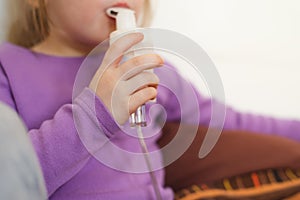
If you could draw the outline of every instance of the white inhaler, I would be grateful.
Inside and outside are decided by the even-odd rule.
[[[120,37],[117,36],[121,34],[126,32],[135,30],[137,28],[136,23],[135,12],[132,10],[127,8],[117,7],[112,7],[107,10],[107,15],[111,17],[116,19],[116,31],[113,31],[110,35],[110,45],[116,40]],[[135,112],[130,115],[130,119],[129,120],[131,127],[137,126],[141,126],[143,127],[147,126],[145,104],[141,105],[143,106],[138,107],[138,108]],[[136,56],[133,50],[133,55],[131,56]],[[154,71],[152,70],[147,70],[150,71]]]
[[[153,172],[153,168],[151,164],[151,161],[146,143],[145,143],[141,127],[143,127],[147,126],[145,104],[141,105],[143,106],[138,107],[138,108],[135,112],[130,115],[130,125],[137,128],[140,143],[146,162],[150,175],[154,189],[156,197],[157,200],[162,200],[162,197],[159,189],[159,185]],[[119,35],[126,32],[134,30],[136,27],[136,21],[134,13],[135,12],[131,10],[126,8],[114,7],[116,8],[111,8],[107,10],[107,15],[116,19],[116,28],[117,30],[111,33],[110,36],[110,44],[112,44],[115,40],[119,38],[118,35]],[[136,54],[133,50],[133,56]],[[150,70],[148,71],[152,71],[154,70]]]

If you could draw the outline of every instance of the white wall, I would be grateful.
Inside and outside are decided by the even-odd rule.
[[[284,117],[294,117],[300,119],[300,39],[300,0],[184,0],[157,0],[158,4],[157,11],[153,26],[173,30],[183,34],[192,39],[205,49],[214,62],[222,78],[225,89],[227,103],[243,111],[247,111],[256,112]],[[3,39],[5,16],[5,11],[3,7],[5,0],[0,0],[0,40]]]
[[[227,103],[235,107],[240,110],[272,115],[283,117],[294,117],[300,119],[300,18],[300,0],[185,0],[158,0],[158,5],[153,27],[164,28],[179,32],[187,36],[199,44],[208,54],[214,62],[222,78],[226,96]]]

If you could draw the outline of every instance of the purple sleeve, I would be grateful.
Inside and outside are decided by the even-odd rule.
[[[270,134],[276,135],[289,138],[295,140],[300,141],[300,121],[294,120],[281,119],[273,117],[260,115],[256,114],[246,113],[239,112],[228,106],[225,106],[226,112],[224,125],[224,129],[231,130],[243,130],[261,133]],[[199,102],[199,106],[202,112],[202,116],[200,123],[207,125],[209,123],[208,119],[210,119],[212,105],[217,106],[224,105],[220,102],[211,100],[212,99],[201,97],[198,93]]]
[[[88,160],[89,154],[81,143],[76,131],[73,121],[72,112],[72,105],[65,105],[57,112],[53,119],[44,122],[39,129],[29,131],[29,135],[39,159],[46,183],[49,196],[60,186],[66,182],[80,170]],[[80,106],[73,106],[80,112]]]
[[[185,118],[190,118],[199,108],[200,118],[196,123],[199,123],[203,125],[209,125],[212,114],[212,106],[218,110],[220,108],[226,111],[225,115],[224,126],[223,128],[229,130],[243,130],[268,134],[272,134],[289,138],[295,140],[300,141],[300,121],[294,120],[280,119],[272,117],[239,112],[225,105],[221,102],[208,98],[203,97],[195,88],[180,75],[174,68],[166,66],[158,72],[163,86],[157,93],[160,95],[160,99],[167,112],[168,117],[167,118],[169,121],[180,120],[180,115],[185,116]],[[194,97],[197,101],[196,105],[192,102]],[[180,110],[183,104],[185,108],[184,111]],[[182,101],[179,104],[178,101]]]
[[[30,130],[29,133],[31,139],[39,158],[45,178],[49,195],[51,195],[57,188],[65,183],[81,170],[91,156],[89,152],[82,142],[83,137],[92,137],[91,133],[95,133],[99,134],[99,131],[104,132],[103,137],[111,137],[110,132],[103,126],[100,131],[98,125],[98,121],[106,121],[108,124],[113,123],[113,119],[112,119],[103,105],[95,96],[93,92],[86,87],[83,92],[76,98],[73,104],[65,105],[59,109],[52,120],[45,121],[38,130]],[[98,114],[96,118],[90,106],[95,104]],[[98,147],[102,144],[97,143]],[[74,118],[76,118],[76,123],[74,122]],[[113,127],[118,128],[114,124]],[[79,133],[79,130],[84,130]]]
[[[83,144],[81,138],[88,136],[87,138],[93,137],[92,133],[96,133],[105,138],[109,138],[111,136],[110,132],[116,128],[117,128],[108,112],[98,98],[96,98],[93,92],[86,87],[81,94],[74,100],[73,104],[67,104],[61,107],[56,113],[52,120],[48,120],[43,122],[39,129],[33,129],[29,131],[29,136],[36,152],[43,172],[48,192],[48,196],[50,196],[61,186],[77,174],[88,161],[91,156],[89,152]],[[17,111],[10,89],[8,80],[2,70],[2,74],[0,71],[0,100],[9,105]],[[105,121],[107,126],[111,126],[110,131],[104,126],[99,129],[99,124],[103,123]],[[95,106],[97,110],[97,117],[91,109]],[[78,134],[78,128],[86,131]],[[75,117],[76,119],[76,127],[74,121]],[[104,132],[104,134],[99,134],[99,132]],[[98,147],[101,146],[98,142]]]

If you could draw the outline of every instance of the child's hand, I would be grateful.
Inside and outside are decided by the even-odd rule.
[[[100,67],[97,71],[92,80],[89,87],[94,91],[108,109],[116,121],[120,124],[124,124],[128,119],[131,113],[135,112],[138,107],[150,100],[155,98],[157,94],[157,87],[159,79],[154,73],[144,70],[155,68],[162,65],[163,61],[161,57],[155,54],[146,54],[132,58],[121,64],[122,55],[134,45],[142,41],[144,36],[140,33],[132,33],[124,36],[115,41],[109,48],[105,55],[102,63]]]

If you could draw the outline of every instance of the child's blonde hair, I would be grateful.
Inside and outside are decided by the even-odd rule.
[[[8,25],[7,40],[12,43],[25,47],[29,48],[42,41],[48,36],[49,32],[49,21],[46,9],[45,0],[38,0],[34,1],[30,0],[8,0],[9,11],[10,19]],[[152,20],[153,10],[152,0],[145,0],[145,2],[141,24],[142,27],[149,26]],[[33,2],[35,3],[28,3]]]

